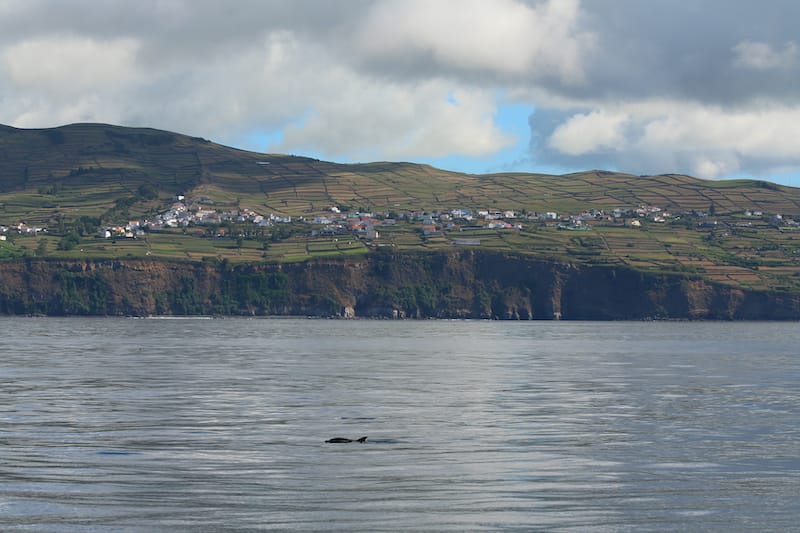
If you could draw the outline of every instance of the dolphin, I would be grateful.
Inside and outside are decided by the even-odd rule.
[[[363,443],[367,441],[367,436],[365,436],[355,440],[347,438],[340,437],[336,437],[326,440],[325,443],[349,443],[356,442]]]

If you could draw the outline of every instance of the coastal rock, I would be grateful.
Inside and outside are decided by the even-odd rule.
[[[361,259],[308,261],[303,263],[238,265],[144,260],[89,261],[22,260],[4,263],[0,273],[0,314],[79,315],[269,315],[380,318],[474,318],[514,320],[544,319],[617,320],[647,319],[800,320],[800,296],[795,294],[750,290],[723,284],[713,284],[687,274],[650,273],[617,266],[589,266],[539,260],[517,254],[496,252],[452,251],[437,253],[407,254],[377,253]]]

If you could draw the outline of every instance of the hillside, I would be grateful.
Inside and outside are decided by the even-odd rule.
[[[50,129],[24,130],[3,126],[0,130],[0,196],[3,206],[0,218],[5,224],[19,214],[43,221],[58,214],[95,214],[136,192],[141,185],[153,185],[164,202],[178,193],[197,196],[204,195],[223,205],[238,202],[244,207],[294,216],[324,212],[332,205],[346,205],[371,211],[390,210],[428,210],[459,207],[571,212],[592,208],[636,207],[650,204],[673,210],[707,210],[712,203],[719,213],[753,210],[774,213],[800,215],[800,189],[752,180],[706,181],[680,175],[641,176],[595,171],[560,176],[518,173],[483,175],[467,175],[410,163],[337,164],[296,156],[255,153],[229,148],[201,139],[153,129],[127,128],[98,124],[77,124]]]
[[[298,156],[254,153],[222,146],[200,138],[145,128],[128,128],[99,124],[77,124],[50,129],[26,130],[0,126],[0,229],[7,240],[0,242],[0,261],[53,260],[65,261],[156,260],[235,265],[288,264],[310,260],[349,260],[388,250],[394,255],[406,253],[448,253],[455,249],[518,255],[534,261],[676,276],[740,290],[800,292],[800,189],[754,180],[707,181],[681,175],[639,176],[595,170],[562,176],[518,173],[473,175],[451,172],[413,163],[337,164]]]

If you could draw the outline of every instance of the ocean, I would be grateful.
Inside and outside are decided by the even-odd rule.
[[[259,531],[797,531],[800,516],[800,329],[798,323],[405,321],[294,319],[226,319],[40,318],[0,317],[0,530],[50,532]],[[363,438],[366,443],[324,443],[332,437]]]

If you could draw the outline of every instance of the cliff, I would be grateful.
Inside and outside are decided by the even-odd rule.
[[[379,252],[358,260],[320,260],[302,263],[231,266],[227,263],[187,263],[144,260],[114,261],[68,261],[28,260],[4,263],[0,272],[0,314],[81,315],[277,315],[406,318],[584,319],[588,320],[663,319],[800,319],[800,296],[794,294],[748,291],[680,275],[650,274],[629,269],[546,262],[512,254],[462,251],[433,254],[398,254]]]

